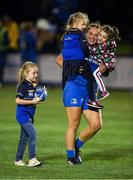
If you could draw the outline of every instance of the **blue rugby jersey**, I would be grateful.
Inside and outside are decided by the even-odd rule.
[[[19,123],[21,123],[21,124],[26,122],[30,120],[33,121],[36,107],[36,105],[21,105],[17,104],[16,111],[16,117]],[[35,94],[35,88],[32,83],[26,80],[25,80],[18,86],[17,91],[16,98],[19,97],[20,99],[31,100],[34,98]]]
[[[72,78],[78,74],[79,73],[79,69],[82,64],[85,60],[86,59],[84,58],[89,56],[88,45],[87,40],[83,32],[78,29],[74,28],[72,29],[71,29],[65,33],[62,39],[62,49],[61,53],[63,57],[63,76],[62,80],[63,88],[64,88],[66,81]]]
[[[63,58],[64,61],[74,60],[78,60],[82,61],[86,58],[84,57],[88,57],[88,45],[87,40],[83,32],[75,28],[71,29],[65,33],[62,39],[62,49],[61,51]]]

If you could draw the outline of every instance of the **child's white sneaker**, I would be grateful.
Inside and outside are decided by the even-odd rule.
[[[35,158],[33,158],[29,160],[28,168],[29,167],[34,167],[42,165],[40,164],[42,163]]]
[[[14,164],[17,166],[25,166],[26,164],[21,160],[17,161],[16,160]]]

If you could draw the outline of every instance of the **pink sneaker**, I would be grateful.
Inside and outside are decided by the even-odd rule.
[[[98,98],[98,100],[100,100],[105,99],[108,95],[109,97],[109,92],[107,91],[101,91],[101,93]]]
[[[91,99],[87,104],[88,106],[93,107],[99,109],[103,109],[103,106],[99,104],[100,103],[96,100],[91,101]]]

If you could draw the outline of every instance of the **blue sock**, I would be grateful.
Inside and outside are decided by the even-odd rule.
[[[84,142],[82,141],[78,138],[77,139],[75,143],[75,147],[79,149],[79,148],[83,146]]]
[[[67,150],[67,155],[68,159],[71,158],[75,157],[75,151],[73,150]]]

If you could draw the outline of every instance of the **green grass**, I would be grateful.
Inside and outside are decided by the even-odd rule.
[[[19,135],[20,128],[15,119],[15,87],[11,86],[12,87],[3,87],[0,91],[0,100],[1,104],[0,113],[0,179],[133,179],[133,170],[132,172],[133,163],[133,92],[115,91],[110,91],[110,96],[106,100],[102,101],[105,108],[103,111],[103,129],[94,137],[90,141],[86,143],[82,149],[82,157],[83,161],[82,165],[76,166],[70,166],[66,164],[65,143],[64,139],[66,127],[66,117],[62,102],[61,89],[48,89],[48,99],[37,107],[35,119],[35,125],[37,133],[37,158],[42,161],[43,165],[37,168],[19,167],[14,167],[14,162]],[[86,126],[86,122],[83,118],[81,122],[80,130]],[[27,148],[23,159],[28,162]]]
[[[127,42],[120,42],[118,45],[117,49],[116,50],[116,54],[121,56],[125,56],[132,55],[132,47],[131,43]]]

